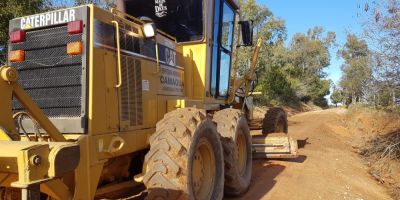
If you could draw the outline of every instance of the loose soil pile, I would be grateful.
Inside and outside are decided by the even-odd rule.
[[[299,157],[295,159],[286,159],[268,160],[262,159],[253,161],[253,176],[251,185],[248,192],[242,198],[232,198],[229,200],[244,200],[253,199],[272,200],[276,199],[289,200],[301,200],[318,199],[341,200],[345,199],[360,200],[388,200],[392,199],[387,193],[385,188],[368,173],[368,169],[359,155],[355,153],[352,146],[353,136],[343,123],[345,120],[347,109],[330,109],[328,110],[321,110],[303,113],[295,115],[289,118],[289,135],[298,141],[299,149]],[[258,130],[253,130],[251,134],[260,134]]]
[[[354,136],[353,146],[357,151],[365,159],[365,163],[369,166],[369,173],[378,181],[387,187],[389,192],[394,199],[400,199],[400,115],[397,113],[391,113],[382,111],[378,111],[366,108],[358,107],[349,108],[349,111],[343,121]]]

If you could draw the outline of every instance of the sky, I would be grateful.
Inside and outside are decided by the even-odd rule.
[[[362,29],[359,18],[356,15],[362,11],[358,6],[363,7],[363,1],[359,0],[257,0],[257,2],[264,5],[272,11],[275,16],[279,17],[285,21],[288,32],[288,40],[290,40],[294,34],[299,32],[306,33],[308,29],[317,26],[322,26],[325,31],[332,31],[336,33],[337,39],[337,43],[342,46],[346,41],[346,32],[350,32],[358,34],[362,33]],[[331,50],[331,65],[325,70],[328,74],[328,79],[330,79],[336,84],[339,82],[341,75],[340,67],[344,61],[336,56],[337,49]]]

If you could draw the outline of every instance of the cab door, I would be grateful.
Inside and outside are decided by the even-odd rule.
[[[211,86],[210,90],[213,97],[219,99],[226,99],[228,96],[231,64],[232,60],[233,40],[235,13],[234,9],[229,5],[227,1],[223,0],[215,0],[214,7],[213,32],[212,58],[211,69]]]

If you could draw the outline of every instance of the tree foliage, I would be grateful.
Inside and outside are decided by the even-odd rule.
[[[7,46],[7,42],[9,38],[9,21],[14,18],[37,13],[47,10],[51,7],[51,2],[47,0],[1,0],[0,3],[0,64],[5,62],[5,54]]]
[[[398,106],[400,90],[400,8],[400,2],[397,0],[383,0],[381,1],[365,0],[365,6],[358,16],[362,17],[362,23],[364,30],[364,32],[362,36],[368,43],[370,54],[369,64],[371,69],[372,79],[367,83],[359,83],[365,85],[364,93],[365,101],[376,106]]]
[[[336,108],[339,103],[343,103],[343,102],[345,98],[345,97],[342,90],[338,88],[334,87],[333,90],[333,91],[330,98],[332,103],[336,105]]]
[[[365,101],[365,97],[368,85],[372,78],[372,72],[370,62],[370,51],[367,44],[365,40],[363,40],[352,34],[348,34],[346,42],[342,49],[337,54],[342,57],[345,61],[341,68],[343,73],[342,78],[340,82],[340,86],[344,89],[345,95],[351,99],[351,103],[355,103],[359,102],[364,99]]]
[[[299,33],[294,35],[288,45],[284,43],[287,38],[287,32],[284,20],[275,17],[269,9],[263,6],[258,4],[253,0],[240,0],[243,19],[254,19],[255,29],[255,38],[263,37],[264,41],[263,50],[260,55],[258,77],[259,75],[259,86],[255,89],[263,94],[257,97],[258,101],[264,104],[272,102],[289,103],[297,103],[301,101],[307,102],[312,101],[321,106],[327,106],[327,101],[324,97],[329,94],[331,81],[326,79],[326,75],[323,70],[330,64],[330,49],[335,42],[335,33],[331,32],[326,33],[322,27],[311,28],[307,33]],[[240,49],[239,57],[238,61],[241,74],[246,70],[252,53],[251,49],[246,50]]]

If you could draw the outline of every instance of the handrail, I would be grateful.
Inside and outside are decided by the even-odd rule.
[[[158,39],[154,38],[155,40],[155,44],[156,58],[156,66],[157,68],[155,74],[158,74],[160,72],[160,68],[159,53],[157,40]]]
[[[110,12],[114,14],[118,13],[121,14],[135,22],[141,24],[141,25],[145,24],[145,22],[132,16],[117,9],[113,8],[112,9],[111,7]]]
[[[116,15],[117,13],[122,15],[126,17],[139,24],[140,25],[145,25],[143,24],[147,23],[137,18],[132,16],[117,9],[113,8],[111,8],[110,11],[112,14]],[[176,42],[177,42],[176,37],[173,36],[159,29],[155,30],[170,39],[175,41]]]
[[[120,46],[120,40],[119,27],[119,23],[116,21],[114,20],[111,22],[115,25],[116,29],[117,51],[117,55],[118,75],[118,84],[114,87],[118,88],[121,87],[122,83],[122,70],[121,63]]]

